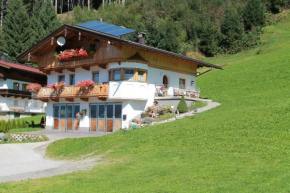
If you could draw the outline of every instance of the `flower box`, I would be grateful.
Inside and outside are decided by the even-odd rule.
[[[79,48],[81,49],[68,49],[60,52],[59,54],[57,53],[54,55],[58,58],[57,59],[62,61],[63,60],[69,60],[73,58],[84,57],[88,57],[88,53],[87,52],[84,48]]]

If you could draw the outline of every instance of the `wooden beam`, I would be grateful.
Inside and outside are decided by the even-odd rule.
[[[49,102],[49,99],[39,99],[43,102]]]
[[[51,100],[55,102],[59,102],[59,98],[51,98]]]
[[[65,98],[65,100],[70,102],[74,102],[74,98]]]
[[[88,98],[82,97],[79,98],[83,101],[84,101],[88,102]]]
[[[67,70],[71,72],[75,72],[75,68],[68,68]]]
[[[55,72],[62,73],[63,71],[63,69],[54,69]]]
[[[103,69],[106,69],[106,65],[108,64],[99,64],[99,67]]]
[[[98,99],[102,101],[106,101],[107,99],[107,97],[98,97]]]
[[[50,75],[50,71],[48,70],[42,70],[43,72],[44,73],[48,75]]]
[[[90,71],[90,66],[82,66],[82,70],[83,69]]]

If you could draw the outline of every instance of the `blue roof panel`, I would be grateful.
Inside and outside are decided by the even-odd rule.
[[[115,36],[120,36],[131,33],[135,32],[135,30],[130,29],[123,27],[110,24],[98,21],[90,21],[90,22],[79,24],[78,26],[92,30],[104,33]]]

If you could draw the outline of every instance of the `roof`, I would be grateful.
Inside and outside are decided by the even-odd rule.
[[[78,26],[63,25],[49,35],[44,38],[36,44],[26,51],[17,57],[17,61],[22,59],[35,49],[44,43],[51,40],[50,39],[50,38],[56,35],[65,29],[69,29],[82,32],[91,34],[92,35],[97,35],[104,38],[110,39],[114,41],[124,45],[128,45],[140,48],[146,50],[159,53],[178,58],[188,61],[193,62],[198,64],[198,67],[207,67],[219,69],[222,69],[222,67],[202,61],[191,58],[188,57],[183,55],[168,51],[160,49],[150,46],[126,40],[121,39],[115,36],[106,34],[98,31],[93,30]]]
[[[137,53],[136,53],[132,56],[126,59],[129,60],[136,60],[143,61],[148,63],[148,61],[142,57],[139,53],[138,51]]]
[[[45,74],[39,70],[34,68],[19,64],[11,63],[12,62],[7,62],[0,60],[0,66],[6,68],[10,69],[11,68],[21,70],[23,71],[27,71],[33,73],[39,74],[45,76],[47,75]]]

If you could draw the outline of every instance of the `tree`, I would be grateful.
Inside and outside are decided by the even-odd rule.
[[[182,96],[180,101],[177,107],[177,110],[181,113],[189,112],[188,111],[188,107],[185,100],[184,96]]]
[[[3,32],[5,41],[4,48],[4,52],[9,54],[9,59],[15,62],[15,58],[20,54],[26,50],[31,44],[30,40],[31,38],[31,24],[27,13],[23,5],[21,0],[12,0],[14,1],[9,1],[8,9],[7,10],[7,14],[4,19],[3,24]]]
[[[265,7],[261,0],[248,0],[246,5],[243,11],[243,18],[246,31],[247,30],[252,30],[252,28],[257,27],[262,27],[264,26],[266,21],[265,16]]]
[[[206,20],[202,22],[201,27],[199,31],[199,37],[200,41],[199,46],[199,50],[206,56],[211,57],[216,55],[218,51],[218,46],[217,31],[215,26],[214,23],[208,20]]]
[[[4,45],[4,41],[2,32],[2,28],[0,26],[0,57],[3,51]]]
[[[220,46],[227,52],[231,53],[235,53],[241,50],[243,35],[244,37],[244,28],[241,22],[241,19],[237,12],[232,8],[228,8],[225,12],[225,14],[221,24],[221,39]]]

